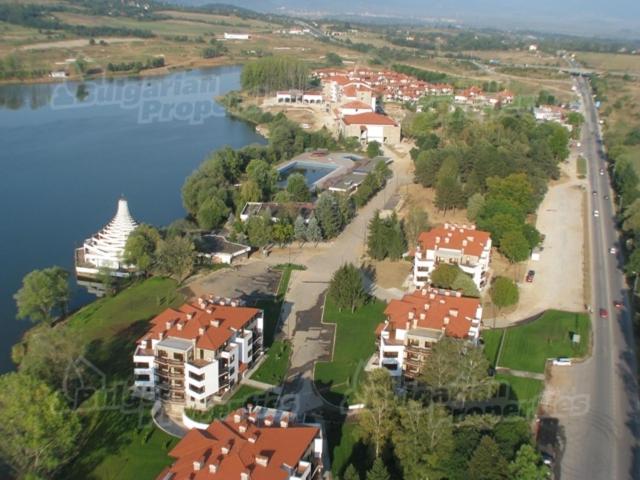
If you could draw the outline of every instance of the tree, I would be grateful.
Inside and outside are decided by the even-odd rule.
[[[307,227],[306,237],[308,241],[312,242],[317,245],[322,239],[322,233],[319,225],[317,220],[315,216],[312,216],[309,220]]]
[[[487,198],[493,200],[501,200],[506,201],[514,205],[524,212],[529,213],[535,210],[537,203],[531,183],[525,173],[516,173],[503,178],[499,177],[491,177],[486,180],[488,192]]]
[[[459,272],[457,276],[451,285],[451,290],[460,291],[464,296],[469,297],[473,297],[477,298],[480,297],[480,293],[475,283],[471,277],[467,274],[463,272]]]
[[[493,430],[493,436],[502,454],[508,462],[513,460],[517,452],[523,444],[528,444],[531,440],[530,424],[522,417],[506,417],[496,424]]]
[[[311,196],[309,189],[307,185],[305,177],[300,173],[295,173],[288,176],[286,190],[289,193],[291,201],[302,202],[306,202],[310,200]]]
[[[625,272],[630,275],[638,275],[640,272],[640,248],[634,248],[625,265]]]
[[[453,448],[453,423],[451,417],[444,407],[434,404],[426,408],[419,401],[409,400],[398,408],[399,419],[392,433],[394,452],[400,461],[404,480],[421,480],[425,478],[438,478],[438,474],[445,465]]]
[[[640,232],[640,199],[636,200],[625,208],[623,216],[624,219],[623,224],[624,231],[636,233]]]
[[[368,254],[371,258],[381,260],[385,258],[387,254],[387,250],[385,242],[385,232],[384,223],[379,214],[378,209],[369,223],[369,230],[367,240]]]
[[[0,457],[21,477],[31,475],[52,478],[54,473],[73,457],[81,430],[81,426],[77,416],[68,407],[58,394],[50,389],[46,384],[27,375],[19,373],[10,373],[0,376]]]
[[[240,189],[240,195],[237,203],[239,208],[244,208],[245,204],[249,202],[259,202],[262,198],[262,192],[259,186],[253,180],[248,180],[243,182]]]
[[[363,383],[359,395],[359,401],[365,405],[358,418],[361,430],[365,439],[373,443],[376,459],[380,456],[381,450],[385,442],[389,437],[395,426],[394,418],[396,403],[396,398],[393,392],[391,377],[386,369],[375,369],[368,374],[366,379]]]
[[[247,177],[256,184],[261,192],[262,200],[268,200],[271,194],[275,189],[278,176],[277,171],[270,165],[265,160],[255,159],[250,161],[247,167]]]
[[[464,272],[455,264],[439,263],[432,272],[430,276],[430,283],[438,288],[451,289],[453,284],[460,274]]]
[[[208,231],[218,228],[225,222],[231,210],[226,205],[224,201],[217,196],[213,196],[205,201],[201,204],[196,217],[198,223],[201,228]]]
[[[338,203],[335,195],[329,192],[323,192],[320,196],[316,204],[315,214],[322,232],[323,238],[328,239],[333,238],[339,234],[343,225]]]
[[[296,218],[294,225],[294,238],[302,245],[307,239],[307,226],[303,217],[299,215]]]
[[[470,460],[467,473],[470,480],[506,480],[508,478],[508,466],[507,462],[501,454],[495,441],[490,436],[483,436],[474,453]]]
[[[505,308],[517,304],[519,299],[518,287],[513,281],[505,277],[498,276],[494,281],[490,289],[490,295],[492,303],[499,309]]]
[[[514,460],[509,464],[508,471],[511,478],[522,480],[543,480],[549,478],[549,471],[547,467],[540,464],[540,456],[537,454],[532,446],[528,444],[524,444],[519,449]]]
[[[475,193],[468,199],[467,204],[467,217],[470,221],[475,222],[477,218],[485,203],[485,199],[483,195],[479,193]]]
[[[420,374],[420,381],[434,389],[448,392],[449,399],[464,402],[468,400],[477,400],[489,398],[493,393],[495,386],[495,382],[488,374],[489,364],[481,348],[451,337],[445,337],[434,345],[431,356]]]
[[[342,266],[335,272],[330,282],[328,293],[329,296],[336,305],[340,311],[348,308],[353,312],[365,303],[367,296],[365,291],[361,274],[358,268],[349,263]]]
[[[294,235],[294,227],[289,223],[284,221],[280,221],[275,223],[273,227],[273,240],[278,243],[282,246],[286,244],[290,243]]]
[[[372,141],[368,143],[367,148],[367,157],[371,159],[376,157],[382,155],[382,150],[380,144],[376,141]]]
[[[404,227],[408,244],[413,247],[417,244],[418,236],[429,229],[429,220],[427,212],[423,209],[414,205],[410,209],[404,221]]]
[[[461,186],[458,180],[454,177],[447,176],[439,180],[436,186],[436,191],[435,204],[438,209],[445,211],[458,208],[464,205],[464,194]]]
[[[345,470],[342,476],[342,480],[360,480],[360,476],[355,468],[353,464],[349,464],[347,468]]]
[[[381,458],[377,457],[374,462],[371,469],[367,473],[366,480],[390,480],[390,476],[388,471]]]
[[[135,265],[142,273],[147,274],[153,267],[157,245],[161,237],[157,229],[152,226],[144,224],[140,224],[129,236],[126,243],[124,253],[124,259],[127,264]]]
[[[246,223],[246,227],[249,245],[256,248],[261,248],[267,245],[272,240],[272,228],[270,214],[266,215],[254,215],[249,218]]]
[[[18,360],[18,368],[21,373],[28,375],[45,383],[54,390],[61,390],[68,366],[80,356],[84,354],[85,347],[71,334],[65,329],[57,327],[51,328],[33,328],[23,343],[16,345],[23,348],[22,356],[13,360]]]
[[[175,236],[162,240],[158,243],[156,268],[159,274],[173,278],[181,283],[190,276],[194,268],[196,255],[194,243],[187,237]]]
[[[328,52],[325,56],[325,62],[327,66],[342,66],[343,62],[342,57],[337,54],[333,52]]]
[[[70,290],[68,282],[68,272],[60,267],[55,266],[41,270],[35,270],[29,273],[23,278],[22,286],[14,296],[17,306],[19,319],[29,318],[37,323],[41,321],[49,323],[53,322],[53,313],[57,310],[65,313],[70,297]]]
[[[504,234],[501,240],[499,249],[511,263],[521,262],[529,258],[531,249],[528,241],[521,230],[513,230]]]

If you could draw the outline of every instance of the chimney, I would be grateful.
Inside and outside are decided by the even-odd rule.
[[[466,239],[463,239],[462,244],[463,247],[466,247],[468,243]]]
[[[409,320],[413,320],[415,316],[415,312],[412,310],[408,312],[408,318]]]
[[[405,330],[408,330],[406,331],[410,330],[410,325],[411,325],[410,321],[407,320],[405,324]]]
[[[220,319],[212,319],[214,320],[210,320],[210,325],[217,328],[218,327],[220,327],[221,321]]]
[[[221,447],[221,452],[223,455],[227,455],[229,453],[230,449],[230,442],[229,442]]]
[[[242,416],[239,412],[235,412],[233,417],[234,423],[238,424],[242,420]]]
[[[280,423],[280,427],[283,428],[287,428],[289,424],[289,416],[287,415],[283,415],[281,418]]]
[[[264,419],[264,422],[265,426],[270,427],[273,425],[273,417],[271,414]]]
[[[250,480],[250,474],[246,471],[240,473],[240,479],[243,480]]]
[[[415,317],[412,322],[412,327],[413,329],[417,328],[417,325],[418,321]]]
[[[435,243],[438,244],[440,243],[440,236],[436,236],[435,239]]]
[[[216,473],[217,473],[219,466],[219,462],[217,459],[216,462],[211,464],[209,464],[209,473],[215,474]]]
[[[445,316],[443,320],[443,325],[447,326],[448,324],[449,326],[450,318],[447,316]]]
[[[164,337],[164,332],[159,332],[158,335],[159,340],[162,340]]]
[[[449,223],[445,223],[444,225],[444,229],[447,230],[450,228],[450,224]]]
[[[200,336],[204,335],[205,331],[205,328],[203,327],[199,327],[198,332]]]
[[[250,443],[255,444],[258,438],[259,434],[259,432],[254,432],[248,439],[248,440]]]
[[[264,455],[257,455],[255,459],[257,465],[259,465],[263,467],[265,467],[268,465],[268,461],[269,461],[268,457]]]
[[[457,309],[450,309],[449,311],[449,315],[455,318],[457,318],[459,313]]]
[[[432,292],[429,294],[429,298],[432,300],[434,300],[436,296],[435,297],[435,293]]]
[[[467,236],[467,240],[470,242],[473,242],[474,240],[474,236]]]
[[[165,324],[165,329],[168,330],[171,328],[172,324],[172,322],[171,321],[167,321]]]
[[[211,313],[212,315],[213,311],[211,308],[207,308],[206,311],[206,313],[210,315]]]
[[[241,433],[245,433],[247,430],[247,424],[243,422],[239,425],[238,430]]]
[[[177,329],[178,331],[182,331],[183,328],[183,324],[181,323],[177,323]]]
[[[142,340],[140,345],[142,349],[147,349],[148,347],[148,340],[144,339],[146,340]]]
[[[191,312],[186,315],[187,320],[189,320],[193,319],[194,315],[194,314],[195,313]]]
[[[462,298],[462,292],[460,291],[456,291],[455,293],[456,297],[460,298],[461,296]]]
[[[428,295],[427,294],[427,290],[428,289],[424,288],[421,290],[421,294],[424,296]]]
[[[449,244],[450,240],[450,239],[449,236],[445,237],[445,244]]]
[[[202,462],[198,460],[193,462],[193,469],[194,471],[198,471],[203,467],[203,463]]]
[[[425,303],[424,306],[424,310],[427,311],[428,311],[430,307],[430,303]]]
[[[419,316],[420,320],[424,321],[426,319],[426,315],[424,312],[422,314],[421,312]]]

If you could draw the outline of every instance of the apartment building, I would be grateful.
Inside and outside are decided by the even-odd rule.
[[[425,288],[406,295],[400,300],[391,300],[385,310],[386,320],[377,327],[376,332],[378,348],[378,367],[387,368],[393,377],[403,377],[409,380],[415,379],[427,361],[434,344],[446,336],[477,343],[479,337],[482,314],[482,307],[479,299],[463,297],[460,292]]]
[[[413,277],[415,288],[422,288],[429,284],[431,274],[439,263],[445,263],[456,264],[466,273],[470,275],[478,288],[482,289],[487,284],[492,243],[489,232],[479,231],[473,226],[450,224],[446,223],[442,226],[434,228],[427,232],[422,232],[419,236],[414,257],[414,272]]]
[[[134,357],[134,387],[137,394],[146,398],[160,400],[167,409],[192,408],[202,410],[208,409],[238,382],[263,353],[264,314],[262,310],[240,306],[238,301],[200,297],[195,304],[184,304],[178,310],[169,308],[151,320],[151,329],[138,341]]]
[[[175,462],[158,476],[156,480],[204,480],[309,480],[320,479],[323,471],[322,457],[324,440],[321,425],[298,423],[294,413],[283,411],[250,406],[246,409],[240,409],[230,414],[223,420],[217,420],[210,424],[206,430],[193,429],[169,452],[169,456],[176,458]]]

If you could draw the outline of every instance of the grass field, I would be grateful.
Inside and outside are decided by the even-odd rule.
[[[508,387],[509,398],[517,401],[522,415],[528,418],[532,418],[536,411],[544,386],[544,382],[536,379],[525,378],[508,375],[499,374],[495,377],[500,383]],[[500,391],[504,391],[505,387],[503,386]]]
[[[503,350],[497,362],[497,366],[518,370],[540,373],[544,372],[546,359],[563,356],[570,357],[584,357],[588,352],[590,344],[590,318],[585,314],[564,312],[551,310],[546,312],[536,321],[506,329]],[[503,329],[484,330],[485,350],[490,361],[495,357],[495,353]],[[572,345],[570,338],[572,331],[581,335],[581,343],[576,346]]]
[[[317,362],[315,368],[315,381],[322,387],[329,387],[332,392],[343,394],[353,388],[368,359],[375,351],[375,327],[384,320],[385,303],[377,300],[372,301],[355,312],[344,311],[340,312],[331,301],[327,299],[324,314],[324,322],[333,323],[337,325],[333,358],[332,362]]]
[[[254,380],[274,385],[280,384],[284,379],[289,367],[289,361],[291,353],[291,344],[286,341],[275,341],[270,348],[268,352],[268,356],[263,363],[251,377]]]
[[[640,74],[640,56],[636,55],[588,52],[581,52],[577,54],[577,60],[583,63],[586,67],[591,68],[604,70],[621,71]]]

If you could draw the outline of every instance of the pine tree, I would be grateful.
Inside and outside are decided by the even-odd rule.
[[[298,215],[295,221],[294,226],[294,236],[297,241],[302,245],[307,239],[307,227],[304,220],[302,216]]]
[[[322,240],[322,233],[319,225],[317,220],[315,216],[314,216],[309,219],[306,231],[306,238],[307,240],[316,244]]]
[[[390,480],[390,475],[381,458],[377,457],[371,469],[367,474],[367,480]]]
[[[385,226],[383,220],[380,218],[379,211],[376,211],[369,224],[369,229],[367,241],[368,249],[368,253],[371,258],[378,260],[384,259],[387,255],[387,251],[385,235]]]
[[[360,480],[360,476],[355,468],[353,464],[349,464],[342,476],[342,480]]]
[[[366,299],[366,295],[361,274],[358,268],[351,264],[345,264],[338,269],[334,274],[331,280],[328,293],[331,299],[333,300],[340,311],[348,308],[353,312],[358,308],[363,305]]]
[[[333,238],[339,234],[343,225],[338,203],[334,194],[328,192],[324,192],[320,196],[316,205],[315,214],[318,220],[324,238],[329,239]]]
[[[467,474],[470,480],[506,480],[508,477],[508,463],[501,454],[497,445],[493,439],[488,436],[484,436],[481,440],[474,452],[472,457],[469,462]]]

